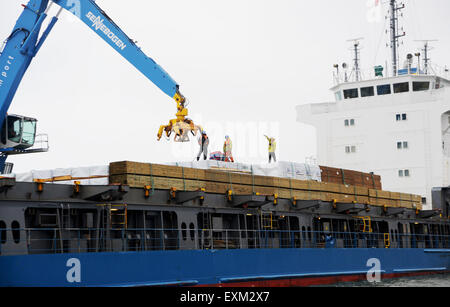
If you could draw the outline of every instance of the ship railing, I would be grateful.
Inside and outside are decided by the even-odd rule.
[[[183,228],[179,229],[157,228],[122,228],[118,229],[72,228],[47,228],[7,229],[2,228],[0,232],[0,255],[21,254],[75,253],[94,252],[130,252],[168,250],[240,249],[308,248],[415,248],[446,249],[450,248],[450,235],[428,234],[410,234],[363,232],[333,232],[302,230],[275,230],[205,229]]]

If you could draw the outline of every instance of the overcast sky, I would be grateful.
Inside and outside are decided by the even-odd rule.
[[[225,134],[230,135],[234,142],[234,154],[237,161],[261,163],[266,160],[267,142],[262,135],[269,134],[278,138],[278,158],[285,161],[305,162],[305,158],[317,154],[314,128],[296,122],[295,106],[300,104],[332,101],[333,63],[351,63],[350,39],[364,37],[361,54],[363,70],[390,61],[385,18],[387,6],[374,7],[376,0],[315,1],[293,0],[152,0],[97,0],[97,4],[151,57],[177,81],[183,94],[189,99],[190,117],[203,126],[211,138],[211,151],[221,150]],[[198,147],[195,140],[187,144],[174,144],[165,140],[156,141],[157,129],[175,116],[176,104],[80,21],[65,11],[44,46],[31,65],[8,112],[38,118],[38,131],[49,135],[50,149],[48,153],[12,157],[8,160],[15,163],[15,172],[37,169],[99,165],[115,161],[172,162],[194,160]],[[400,58],[419,49],[419,39],[439,39],[431,53],[432,60],[443,66],[449,64],[450,38],[450,2],[446,0],[407,0],[401,24],[407,34],[400,49]],[[1,0],[0,5],[0,40],[8,36],[21,12],[23,0]]]

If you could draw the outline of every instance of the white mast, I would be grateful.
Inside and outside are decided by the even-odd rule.
[[[398,64],[399,60],[398,53],[398,39],[406,35],[405,31],[400,36],[398,33],[398,12],[406,7],[403,3],[399,7],[396,0],[390,0],[390,27],[391,39],[392,61],[392,70],[393,76],[396,76],[398,71]]]

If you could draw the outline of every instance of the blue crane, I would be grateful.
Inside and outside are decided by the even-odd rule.
[[[168,125],[161,125],[157,135],[159,141],[164,134],[169,138],[174,133],[174,141],[183,142],[189,141],[188,133],[196,134],[202,128],[196,125],[188,117],[188,111],[185,106],[186,100],[179,90],[179,85],[172,79],[168,73],[151,58],[144,54],[141,50],[107,15],[93,0],[30,0],[27,5],[22,5],[24,9],[12,31],[0,50],[0,125],[1,129],[0,142],[0,173],[3,173],[6,159],[8,155],[35,152],[32,148],[35,142],[36,130],[36,119],[18,115],[8,115],[7,113],[18,87],[32,60],[37,54],[58,20],[59,16],[64,9],[75,15],[108,44],[127,60],[166,94],[174,99],[177,104],[176,119],[170,120]],[[50,21],[40,36],[41,28],[53,4],[59,6],[58,12]]]

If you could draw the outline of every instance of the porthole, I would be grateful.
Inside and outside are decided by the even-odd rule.
[[[20,242],[20,225],[18,221],[13,221],[11,224],[12,234],[14,242],[17,244]]]
[[[182,239],[185,240],[187,239],[187,235],[186,224],[183,222],[181,225]]]
[[[190,230],[190,234],[191,240],[194,240],[195,234],[194,224],[192,223],[191,222],[189,226]]]

